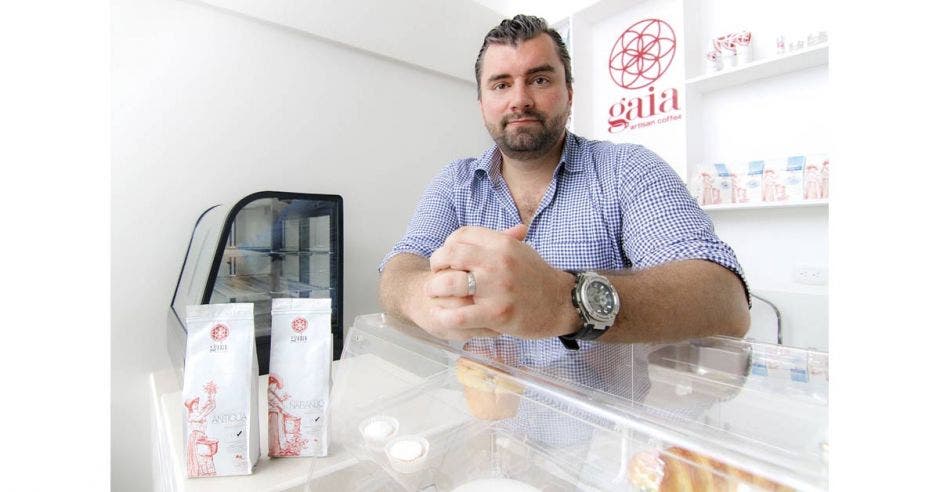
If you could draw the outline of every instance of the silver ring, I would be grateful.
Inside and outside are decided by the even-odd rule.
[[[474,296],[476,292],[476,282],[475,277],[473,273],[468,271],[467,274],[467,284],[468,296]]]

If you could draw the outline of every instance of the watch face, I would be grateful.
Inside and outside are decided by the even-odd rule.
[[[593,280],[585,286],[583,302],[593,315],[599,318],[610,318],[614,313],[617,301],[614,293],[606,283],[597,280]]]

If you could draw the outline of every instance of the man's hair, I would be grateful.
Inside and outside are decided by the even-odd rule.
[[[566,86],[570,89],[573,81],[571,70],[570,56],[563,40],[559,33],[548,25],[544,19],[536,16],[517,15],[511,19],[504,19],[500,24],[489,31],[479,52],[475,65],[475,72],[479,99],[481,92],[481,81],[482,59],[488,47],[492,44],[516,46],[522,42],[532,39],[543,33],[547,34],[554,42],[556,51],[564,66]]]

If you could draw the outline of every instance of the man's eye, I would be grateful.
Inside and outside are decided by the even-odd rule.
[[[545,85],[549,83],[549,79],[545,77],[538,77],[533,80],[533,84],[540,85]]]
[[[495,84],[493,87],[494,90],[502,90],[508,87],[508,84],[502,82]]]

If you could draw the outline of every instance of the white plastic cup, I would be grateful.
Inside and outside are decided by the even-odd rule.
[[[737,66],[737,56],[734,51],[722,50],[722,62],[723,68],[732,68]]]
[[[383,449],[386,443],[397,435],[399,428],[399,421],[393,417],[378,415],[366,419],[361,422],[358,427],[360,433],[368,448],[378,451]],[[384,423],[391,427],[391,432],[386,435],[374,435],[366,431],[370,425],[376,423]]]
[[[752,49],[750,45],[738,45],[736,48],[736,61],[739,66],[745,64],[752,62]]]
[[[396,471],[400,473],[407,474],[415,473],[423,470],[426,464],[429,450],[429,443],[425,438],[414,435],[399,436],[387,442],[385,446],[385,452],[391,466]],[[398,456],[394,451],[402,448],[402,443],[416,443],[420,452],[414,456]]]

